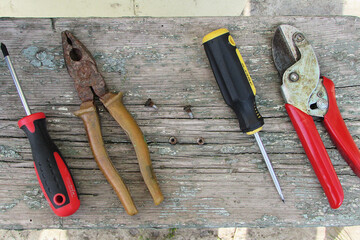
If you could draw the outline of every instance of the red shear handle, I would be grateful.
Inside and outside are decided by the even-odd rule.
[[[311,116],[305,113],[293,106],[289,104],[285,104],[285,107],[288,113],[307,155],[328,199],[330,206],[334,209],[338,208],[342,204],[344,197],[343,190],[332,164],[319,134],[317,130],[314,122]]]
[[[327,92],[328,97],[329,101],[329,108],[327,113],[324,117],[324,124],[332,139],[341,154],[348,164],[352,169],[357,176],[360,177],[360,152],[352,137],[349,132],[341,115],[336,102],[335,93],[335,88],[333,82],[329,79],[323,76],[323,84]]]

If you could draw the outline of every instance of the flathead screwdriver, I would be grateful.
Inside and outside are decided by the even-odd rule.
[[[1,49],[19,95],[27,116],[18,121],[18,125],[26,134],[29,140],[31,146],[34,163],[34,166],[38,181],[45,197],[55,214],[62,217],[68,216],[76,212],[80,205],[80,202],[74,182],[70,172],[60,152],[49,136],[46,126],[46,118],[44,113],[40,112],[32,114],[26,100],[7,49],[5,45],[1,42]]]
[[[223,97],[225,101],[235,112],[239,121],[240,129],[248,135],[254,135],[276,188],[283,202],[285,202],[280,186],[264,147],[258,133],[262,128],[264,121],[257,108],[255,100],[256,90],[247,68],[239,51],[236,47],[234,40],[227,29],[221,28],[206,35],[203,39],[204,48],[214,75]]]

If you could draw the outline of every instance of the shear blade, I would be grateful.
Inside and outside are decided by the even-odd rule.
[[[300,58],[300,54],[295,45],[293,39],[294,34],[300,31],[294,27],[289,25],[280,25],[276,30],[272,42],[272,53],[274,62],[277,69],[281,76],[284,74],[285,70],[297,62]]]
[[[307,114],[313,116],[322,117],[326,114],[328,107],[328,100],[326,92],[320,78],[320,71],[316,56],[310,44],[305,37],[303,33],[294,27],[287,25],[280,25],[276,30],[273,40],[272,47],[273,56],[275,65],[281,76],[282,80],[281,91],[286,103],[290,104]]]

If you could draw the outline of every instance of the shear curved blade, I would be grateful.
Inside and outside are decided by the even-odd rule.
[[[272,52],[275,65],[281,76],[282,76],[286,69],[287,69],[298,61],[300,57],[300,55],[295,44],[294,45],[293,36],[294,34],[300,31],[294,27],[289,25],[280,25],[276,30],[272,42]]]
[[[290,104],[310,115],[315,116],[322,117],[326,114],[328,107],[328,99],[320,77],[320,71],[317,59],[314,51],[302,32],[294,27],[289,25],[280,25],[275,32],[272,44],[272,52],[275,65],[282,78],[283,83],[281,87],[282,93],[286,103]]]

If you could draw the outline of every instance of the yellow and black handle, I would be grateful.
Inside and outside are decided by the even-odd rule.
[[[253,134],[261,130],[264,123],[264,121],[257,109],[255,100],[256,90],[251,78],[240,53],[236,46],[234,41],[228,30],[224,28],[221,28],[206,35],[203,39],[203,43],[205,51],[210,63],[212,70],[225,101],[235,112],[239,121],[241,130],[249,135]]]

